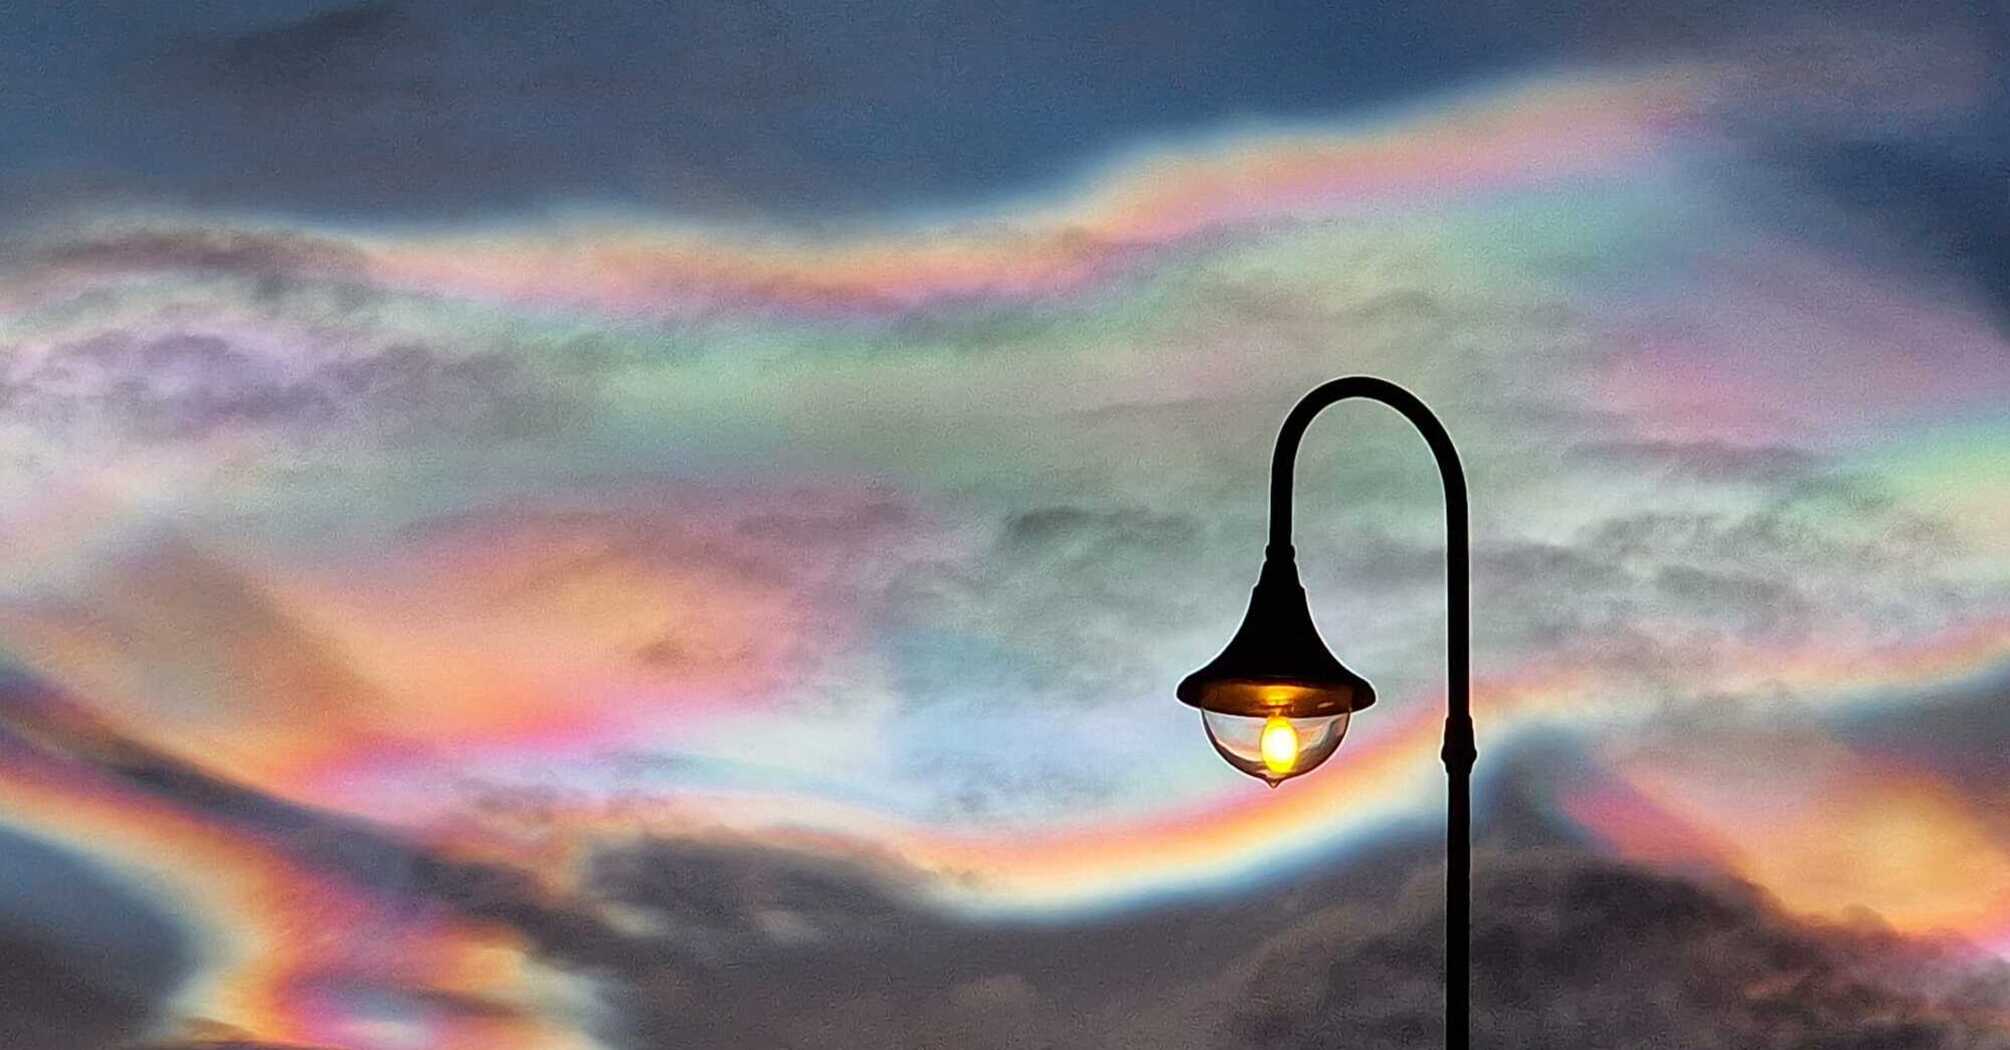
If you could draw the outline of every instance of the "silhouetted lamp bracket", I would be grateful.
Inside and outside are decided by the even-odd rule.
[[[1205,729],[1216,750],[1237,769],[1275,785],[1316,768],[1337,749],[1352,716],[1375,702],[1373,687],[1334,657],[1315,628],[1298,574],[1291,539],[1293,472],[1298,445],[1313,418],[1330,405],[1355,398],[1377,401],[1402,414],[1425,439],[1439,468],[1445,500],[1447,536],[1447,716],[1442,757],[1449,779],[1447,835],[1447,1047],[1464,1048],[1469,1040],[1470,778],[1476,755],[1469,699],[1469,549],[1467,496],[1462,468],[1449,434],[1421,400],[1398,385],[1374,377],[1352,376],[1333,380],[1309,392],[1288,414],[1279,433],[1272,463],[1269,540],[1263,567],[1241,626],[1221,654],[1178,684],[1178,699],[1201,710]]]
[[[1447,716],[1442,757],[1448,776],[1446,1045],[1455,1050],[1469,1045],[1470,839],[1470,776],[1477,755],[1469,706],[1469,544],[1465,479],[1455,448],[1440,422],[1419,399],[1398,385],[1373,377],[1353,376],[1333,380],[1309,392],[1289,413],[1279,433],[1272,465],[1269,541],[1262,570],[1240,629],[1216,658],[1178,684],[1178,699],[1201,710],[1205,728],[1217,751],[1235,767],[1272,785],[1314,769],[1337,749],[1352,715],[1375,702],[1373,687],[1334,657],[1314,626],[1296,568],[1291,529],[1293,472],[1298,446],[1311,420],[1329,405],[1356,398],[1378,401],[1402,414],[1425,438],[1438,466],[1444,493],[1447,529]]]

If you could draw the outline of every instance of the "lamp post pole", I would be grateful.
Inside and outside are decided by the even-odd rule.
[[[1446,1044],[1449,1050],[1464,1050],[1470,1045],[1470,780],[1477,753],[1470,711],[1470,634],[1468,505],[1464,474],[1454,446],[1443,426],[1423,402],[1401,386],[1370,376],[1348,376],[1327,382],[1308,393],[1288,414],[1279,433],[1272,463],[1268,559],[1291,563],[1293,469],[1301,438],[1314,417],[1334,403],[1357,398],[1378,401],[1403,415],[1425,438],[1440,472],[1445,503],[1447,589],[1447,713],[1441,757],[1448,773],[1446,940]]]

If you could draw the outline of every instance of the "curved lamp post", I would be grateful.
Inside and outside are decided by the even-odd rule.
[[[1469,700],[1469,561],[1466,487],[1458,456],[1447,432],[1422,401],[1400,386],[1372,376],[1350,376],[1329,381],[1308,393],[1287,415],[1278,437],[1272,464],[1269,539],[1264,563],[1242,626],[1215,659],[1180,682],[1177,698],[1201,710],[1206,733],[1218,752],[1236,768],[1273,786],[1315,768],[1337,749],[1352,715],[1375,702],[1373,687],[1333,657],[1315,628],[1297,572],[1291,538],[1293,469],[1300,440],[1316,414],[1334,403],[1358,397],[1378,401],[1400,412],[1425,437],[1440,471],[1446,505],[1448,612],[1448,713],[1441,756],[1449,777],[1447,848],[1446,1041],[1451,1050],[1469,1045],[1470,825],[1470,775],[1477,756]]]

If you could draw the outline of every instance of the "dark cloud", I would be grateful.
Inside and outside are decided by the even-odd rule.
[[[268,848],[294,856],[316,871],[369,892],[418,921],[439,910],[516,929],[555,956],[583,966],[626,962],[638,952],[655,959],[684,959],[672,944],[638,943],[616,933],[590,908],[552,897],[534,876],[507,866],[445,858],[386,827],[277,798],[132,739],[84,711],[42,680],[17,671],[0,676],[0,744],[10,761],[26,763],[84,761],[113,784],[185,809],[199,818],[258,841]]]
[[[1967,797],[1977,801],[1977,813],[2010,841],[2010,672],[1996,671],[1952,688],[1943,688],[1923,694],[1894,697],[1891,703],[1870,706],[1832,720],[1842,738],[1864,748],[1938,772]]]
[[[1978,1050],[2010,1046],[2003,1010],[2010,1005],[2010,971],[1999,965],[1971,967],[1955,949],[1905,941],[1874,927],[1830,927],[1793,921],[1752,891],[1734,886],[1706,885],[1571,853],[1482,856],[1476,870],[1473,938],[1475,1026],[1486,1041],[1512,1046],[1634,1047],[1655,1046]],[[1443,916],[1436,874],[1425,874],[1393,915],[1346,907],[1318,916],[1254,957],[1227,1046],[1396,1048],[1438,1045],[1442,1040],[1440,983]]]
[[[752,842],[660,842],[604,856],[596,865],[595,891],[650,914],[672,928],[704,930],[718,963],[703,972],[661,964],[633,972],[602,971],[605,989],[629,1024],[624,1045],[861,1047],[890,1045],[995,1048],[1078,1044],[1123,1045],[1127,1038],[1170,1048],[1203,1045],[1181,990],[1205,987],[1221,964],[1283,929],[1306,908],[1307,892],[1270,893],[1243,902],[1186,906],[1064,924],[960,920],[915,893],[926,881],[886,857],[798,854]]]
[[[1159,669],[1143,645],[1191,625],[1199,612],[1246,584],[1213,591],[1205,580],[1185,577],[1178,588],[1169,587],[1163,569],[1169,563],[1203,568],[1219,560],[1202,557],[1210,538],[1199,518],[1133,506],[1100,507],[1057,505],[1015,512],[1003,518],[987,555],[974,563],[921,563],[895,582],[889,607],[905,640],[900,646],[903,692],[922,703],[971,695],[967,675],[979,648],[991,648],[999,671],[1015,676],[999,689],[1029,689],[1075,697],[1120,697],[1119,685],[1150,680]],[[1002,665],[1016,662],[1017,673]]]
[[[1657,510],[1611,516],[1588,526],[1577,544],[1591,554],[1631,564],[1676,564],[1705,565],[1792,578],[1802,569],[1848,564],[1854,572],[1877,578],[1929,569],[1962,552],[1963,543],[1947,524],[1900,505],[1871,480],[1839,477],[1830,484],[1791,487],[1770,493],[1756,505],[1742,510],[1676,512]]]
[[[1008,820],[1090,806],[1122,793],[1122,764],[1085,761],[1067,749],[1034,746],[1023,712],[1040,710],[1046,734],[1068,734],[1068,719],[1131,704],[1142,690],[1169,691],[1172,683],[1163,681],[1167,653],[1189,654],[1221,641],[1194,632],[1247,591],[1248,583],[1210,554],[1210,531],[1196,517],[1133,505],[1056,504],[1006,514],[987,523],[988,542],[980,559],[916,560],[887,582],[882,618],[893,688],[907,708],[936,723],[963,727],[909,758],[907,774],[928,785],[944,819]],[[1167,564],[1183,565],[1204,575],[1167,576]],[[1001,746],[1004,733],[1030,746]]]
[[[911,877],[874,859],[821,862],[753,844],[656,843],[604,859],[597,891],[710,930],[724,963],[702,973],[663,966],[602,974],[630,1024],[626,1045],[920,1046],[1015,1047],[1070,1045],[1238,1048],[1319,1046],[1424,1047],[1442,1044],[1442,872],[1423,843],[1393,845],[1340,871],[1307,871],[1250,887],[1246,895],[1063,924],[955,921],[906,893]],[[1512,851],[1482,850],[1477,862],[1474,935],[1476,1031],[1505,1045],[1830,1047],[1995,1050],[2009,1045],[2010,972],[1953,946],[1902,939],[1868,921],[1837,927],[1791,919],[1751,888],[1660,874],[1560,846],[1555,830],[1521,821],[1523,843]]]
[[[703,968],[662,960],[596,970],[625,1024],[617,1045],[837,1047],[956,1046],[975,1050],[1072,1045],[1202,1048],[1441,1045],[1442,873],[1434,829],[1407,828],[1338,867],[1299,867],[1249,881],[1240,892],[1061,922],[961,919],[928,903],[925,878],[884,853],[798,852],[751,839],[646,842],[600,855],[585,890],[706,943]],[[1952,945],[1901,939],[1866,919],[1838,927],[1791,918],[1749,886],[1659,873],[1588,854],[1544,802],[1561,782],[1599,775],[1567,737],[1518,740],[1494,752],[1495,773],[1481,807],[1475,902],[1476,1031],[1502,1045],[1835,1047],[1862,1050],[1998,1050],[2009,1045],[2010,971]]]
[[[1991,600],[1985,590],[1967,586],[1956,570],[1964,545],[1945,524],[1910,512],[1863,479],[1831,474],[1803,475],[1796,468],[1784,482],[1757,485],[1758,498],[1745,506],[1711,511],[1644,510],[1595,518],[1557,542],[1483,541],[1473,551],[1475,604],[1515,612],[1476,623],[1476,643],[1483,651],[1564,651],[1605,670],[1625,672],[1691,666],[1724,645],[1800,645],[1822,624],[1850,617],[1868,629],[1932,630]],[[1705,469],[1718,479],[1745,469],[1718,464]]]
[[[2010,84],[2000,74],[2010,55],[2010,14],[1998,3],[1938,3],[1879,9],[1850,8],[1785,14],[1778,33],[1734,37],[1714,49],[1744,70],[1730,85],[1730,102],[1720,115],[1753,169],[1735,178],[1734,198],[1790,233],[1912,278],[1932,277],[2010,326],[2010,196],[2004,192],[2004,172],[2010,169]]]
[[[504,441],[544,434],[582,420],[593,381],[590,352],[575,361],[585,372],[543,369],[506,350],[445,351],[426,344],[403,342],[329,353],[321,359],[280,358],[212,332],[193,331],[146,334],[112,331],[54,345],[0,386],[0,414],[39,423],[56,433],[103,427],[142,443],[199,438],[227,429],[266,429],[301,442],[360,432],[395,444],[448,433]]]
[[[1806,450],[1785,445],[1738,445],[1715,440],[1685,441],[1606,440],[1576,445],[1569,449],[1569,456],[1585,467],[1631,472],[1649,468],[1672,478],[1779,485],[1802,481],[1818,473],[1824,464],[1820,456]]]
[[[121,1044],[115,1050],[337,1050],[320,1044],[280,1043],[261,1040],[233,1027],[208,1021],[198,1021],[184,1024],[181,1032],[174,1037],[162,1040]]]
[[[61,240],[28,251],[20,263],[36,268],[118,274],[162,270],[251,277],[265,282],[290,277],[329,279],[360,277],[365,260],[362,251],[342,241],[290,233],[197,229],[148,230]]]
[[[9,745],[89,758],[115,779],[277,847],[417,918],[436,908],[522,932],[547,964],[592,977],[609,1014],[597,1035],[617,1046],[957,1047],[991,1050],[1077,1045],[1200,1048],[1438,1045],[1443,886],[1432,829],[1404,827],[1342,868],[1299,866],[1249,881],[1240,895],[1196,897],[1062,923],[962,917],[931,902],[931,879],[888,854],[829,842],[797,848],[746,838],[648,840],[608,846],[591,859],[575,898],[555,899],[525,872],[439,858],[387,831],[269,797],[58,718],[62,705],[28,679],[15,680]],[[1948,946],[1902,939],[1866,921],[1844,928],[1793,920],[1748,887],[1655,873],[1583,853],[1541,804],[1559,779],[1595,775],[1563,737],[1497,751],[1495,780],[1479,815],[1485,844],[1475,867],[1476,1028],[1506,1045],[1836,1047],[1857,1050],[1998,1050],[2009,1045],[2010,976]],[[78,969],[63,956],[9,942],[13,967],[0,991],[35,999],[5,1021],[102,1024],[57,1047],[100,1048],[151,1023],[173,981],[107,982],[134,962]],[[375,986],[371,974],[325,976],[467,1016],[497,1017],[511,1008],[431,989]],[[218,1032],[148,1048],[259,1047],[257,1041]]]
[[[322,392],[287,381],[268,366],[215,335],[186,334],[137,339],[116,332],[56,346],[4,388],[4,400],[12,415],[61,426],[105,421],[145,439],[199,436],[226,426],[327,419],[333,406]]]
[[[273,1041],[261,1038],[239,1027],[206,1018],[181,1020],[171,1035],[144,1042],[123,1043],[103,1050],[348,1050],[350,1043],[340,1047],[319,1042]]]
[[[332,1047],[293,1043],[279,1043],[238,1038],[175,1040],[164,1042],[150,1042],[123,1045],[118,1050],[337,1050]]]
[[[1966,132],[1925,136],[1897,134],[1838,138],[1809,138],[1778,145],[1771,159],[1799,175],[1803,184],[1852,214],[1868,238],[1903,262],[1950,279],[1987,306],[2001,326],[2010,331],[2010,192],[2005,191],[2005,171],[2010,169],[2010,90],[2005,88],[1997,104],[1988,108]]]
[[[0,831],[0,983],[0,1044],[44,1050],[97,1050],[142,1035],[161,1018],[162,1004],[194,969],[194,952],[167,918],[159,915],[84,863],[25,837]]]

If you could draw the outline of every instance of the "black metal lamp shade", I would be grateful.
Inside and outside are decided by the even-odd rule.
[[[1175,692],[1180,701],[1207,712],[1248,717],[1320,718],[1356,712],[1375,703],[1373,686],[1335,659],[1317,632],[1294,563],[1288,556],[1267,558],[1242,625],[1224,649],[1210,663],[1183,679]]]

